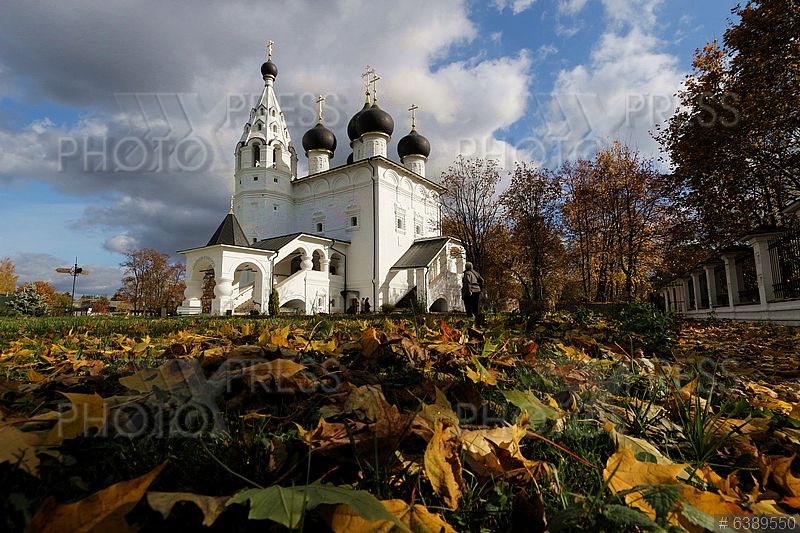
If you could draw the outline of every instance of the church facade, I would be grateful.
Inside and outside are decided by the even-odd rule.
[[[384,304],[409,305],[412,301],[431,311],[461,310],[460,283],[465,261],[464,250],[456,240],[440,235],[440,199],[444,188],[426,177],[426,162],[431,150],[428,140],[416,131],[412,107],[412,129],[397,144],[399,163],[391,160],[386,150],[395,126],[392,117],[378,105],[374,76],[367,80],[364,106],[350,119],[347,129],[350,151],[346,164],[331,169],[330,163],[338,144],[334,133],[324,126],[322,98],[318,99],[317,122],[302,138],[302,151],[308,159],[308,176],[298,176],[298,157],[274,88],[278,70],[270,55],[260,70],[265,84],[258,105],[252,109],[234,153],[234,191],[229,212],[205,246],[182,250],[187,262],[185,299],[177,311],[181,314],[201,314],[204,287],[214,280],[211,314],[244,314],[255,310],[266,313],[272,288],[277,290],[282,312],[310,313],[342,313],[367,298],[374,311]]]

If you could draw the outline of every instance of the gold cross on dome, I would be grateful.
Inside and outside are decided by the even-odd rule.
[[[267,51],[267,56],[268,60],[271,60],[273,51],[274,41],[270,40],[269,40],[266,45]]]
[[[326,99],[323,95],[319,95],[316,101],[317,107],[317,119],[318,123],[322,123],[323,119],[323,104]]]
[[[410,111],[411,115],[411,128],[415,130],[415,111],[420,108],[414,104],[412,104],[410,108],[408,110]]]
[[[381,79],[379,76],[375,75],[374,74],[370,81],[373,87],[372,88],[373,103],[377,103],[377,81]]]
[[[369,89],[370,81],[370,76],[374,75],[375,71],[370,65],[366,65],[361,75],[362,79],[364,80],[365,88],[365,94],[366,100],[368,103],[370,93]]]
[[[234,212],[234,196],[230,196],[230,214],[233,214]]]

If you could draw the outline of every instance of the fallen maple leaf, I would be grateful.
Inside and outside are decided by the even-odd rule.
[[[448,507],[452,509],[458,508],[458,503],[461,496],[461,487],[463,486],[462,469],[459,453],[461,448],[456,430],[449,422],[441,420],[436,422],[434,433],[425,450],[424,459],[425,471],[435,492],[441,496]]]
[[[190,502],[196,505],[201,511],[204,517],[202,522],[204,526],[209,527],[213,524],[226,507],[226,497],[221,497],[209,496],[185,492],[148,492],[146,496],[147,502],[150,507],[161,514],[163,518],[167,518],[175,504],[181,502]]]
[[[166,461],[143,476],[130,480],[117,483],[74,503],[59,505],[51,498],[46,501],[31,521],[29,528],[30,533],[61,533],[67,531],[74,533],[94,533],[115,531],[120,533],[132,529],[124,517],[132,510],[142,497],[149,486],[166,465]]]
[[[104,399],[97,394],[61,393],[71,401],[71,409],[60,415],[57,422],[45,439],[45,444],[53,444],[85,434],[91,428],[102,429],[105,424],[109,410]]]
[[[410,505],[403,501],[395,499],[380,501],[388,511],[413,533],[455,533],[455,530],[436,513],[431,513],[425,506],[417,504]],[[403,530],[394,523],[387,521],[368,521],[363,518],[348,505],[338,505],[325,517],[330,528],[336,533],[396,533]]]
[[[8,462],[12,464],[18,464],[23,469],[34,475],[38,475],[38,466],[40,462],[36,454],[35,445],[39,444],[40,438],[36,434],[22,431],[10,425],[0,427],[0,463],[4,462]]]

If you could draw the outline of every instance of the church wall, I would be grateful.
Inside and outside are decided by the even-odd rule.
[[[383,280],[378,306],[384,302],[394,303],[413,287],[408,282],[408,276],[390,274],[389,270],[416,239],[440,235],[430,222],[430,219],[438,219],[438,204],[430,197],[434,191],[424,182],[388,166],[380,166],[380,184],[378,197],[381,234],[379,249],[380,269],[379,279]]]
[[[346,266],[349,291],[358,291],[360,298],[368,297],[372,298],[373,253],[372,248],[373,234],[372,215],[372,183],[369,168],[354,168],[331,173],[295,184],[295,230],[318,235],[317,224],[323,223],[322,236],[351,242],[345,251],[342,246],[336,246],[346,254]],[[350,221],[354,216],[358,221],[354,227]]]

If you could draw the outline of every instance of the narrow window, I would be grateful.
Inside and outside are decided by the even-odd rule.
[[[273,204],[273,211],[278,211],[278,206],[277,204]]]
[[[254,176],[253,180],[256,181],[258,181],[258,176]]]
[[[355,227],[356,226],[358,225],[358,217],[356,216],[352,216],[350,220],[351,222],[351,226]]]
[[[323,223],[319,222],[317,223],[316,224],[316,231],[318,232],[322,232],[323,230]]]
[[[261,131],[262,131],[262,128],[263,126],[260,122],[258,125],[258,130]]]
[[[252,163],[253,167],[260,166],[260,147],[258,144],[254,144],[253,147],[253,161]]]
[[[278,178],[274,178],[273,181],[274,179],[274,183],[278,183],[279,182]]]
[[[253,243],[257,243],[257,239],[255,236],[253,239]]]

